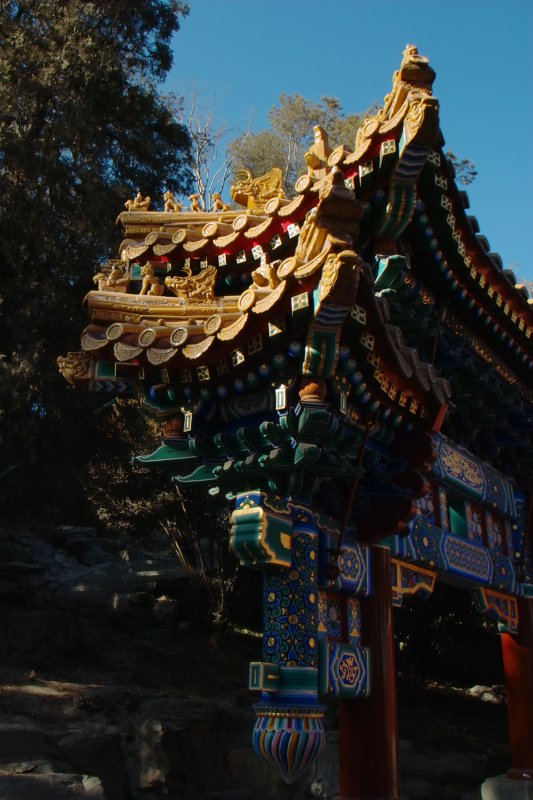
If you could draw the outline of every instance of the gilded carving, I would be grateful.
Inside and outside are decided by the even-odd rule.
[[[432,145],[438,132],[438,101],[432,97],[432,85],[435,78],[435,72],[429,65],[428,59],[420,55],[416,46],[408,44],[404,51],[400,69],[394,73],[391,92],[385,96],[383,106],[374,113],[366,115],[356,134],[355,152],[346,159],[346,163],[353,163],[363,157],[375,136],[385,134],[404,122],[406,142],[410,141],[417,135],[424,139],[420,143]]]
[[[349,305],[355,295],[359,273],[359,267],[363,266],[360,258],[354,251],[346,250],[339,253],[331,253],[327,258],[322,270],[319,296],[321,301],[328,297],[328,301],[344,305]]]
[[[479,465],[467,456],[444,444],[439,453],[443,469],[446,475],[463,483],[479,492],[483,492],[483,476]]]
[[[354,192],[345,186],[343,173],[335,166],[331,171],[317,186],[320,198],[317,206],[308,213],[301,230],[298,245],[295,252],[295,256],[297,263],[301,264],[310,262],[331,246],[344,248],[353,246],[353,242],[359,230],[358,221],[362,215],[362,205],[356,198]]]
[[[218,213],[224,211],[229,211],[231,210],[230,206],[223,201],[219,192],[215,192],[211,195],[212,205],[212,212]]]
[[[85,377],[89,369],[91,361],[89,354],[85,352],[70,352],[65,356],[59,356],[56,361],[60,373],[68,382],[73,384],[76,378],[80,378]]]
[[[126,293],[130,282],[129,273],[126,262],[115,260],[109,260],[107,267],[111,269],[104,268],[100,272],[93,276],[93,282],[97,283],[99,291],[111,291],[121,293]]]
[[[314,126],[314,142],[304,156],[308,169],[308,174],[316,178],[321,178],[325,177],[329,170],[328,165],[328,159],[332,152],[327,133],[320,125]]]
[[[175,276],[170,276],[165,279],[165,285],[179,298],[188,304],[208,304],[215,303],[214,287],[216,276],[216,268],[213,266],[208,266],[203,269],[197,274],[193,275],[191,267],[187,266],[183,270],[185,277]]]
[[[237,172],[237,176],[241,176],[231,188],[230,191],[231,198],[241,205],[246,206],[249,211],[264,211],[265,204],[270,200],[274,198],[283,198],[284,194],[282,186],[282,172],[280,168],[275,167],[263,176],[254,178],[248,169],[242,169]]]
[[[134,211],[146,211],[149,209],[151,198],[147,196],[143,198],[142,193],[139,191],[134,199],[129,199],[123,204],[129,212]]]
[[[189,210],[193,212],[199,213],[203,211],[203,208],[201,200],[201,194],[195,193],[188,196],[191,203]]]
[[[141,267],[141,275],[143,279],[141,289],[139,293],[140,295],[161,296],[164,291],[164,287],[158,278],[154,274],[154,268],[149,262]]]
[[[182,212],[184,207],[182,203],[176,200],[173,193],[167,190],[164,194],[164,212]]]
[[[279,260],[269,264],[268,256],[264,254],[261,259],[261,263],[257,270],[252,271],[251,275],[255,286],[259,288],[266,288],[275,289],[279,284],[280,280],[277,274],[277,268],[280,264]]]

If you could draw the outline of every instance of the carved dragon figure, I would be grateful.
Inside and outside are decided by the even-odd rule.
[[[213,266],[207,266],[197,274],[193,274],[190,267],[184,267],[185,277],[174,276],[170,276],[165,279],[165,284],[177,297],[181,299],[187,304],[212,304],[215,302],[214,289],[216,274],[216,268]]]
[[[68,382],[73,384],[75,378],[80,378],[88,372],[90,364],[90,357],[88,353],[84,352],[68,352],[66,356],[59,356],[56,361],[59,371]]]
[[[282,187],[282,171],[279,167],[275,167],[263,176],[254,178],[249,169],[244,169],[238,170],[236,174],[237,180],[235,185],[231,187],[230,194],[232,199],[241,205],[246,206],[248,211],[254,211],[259,212],[263,211],[265,203],[269,200],[277,197],[282,198],[285,196]]]

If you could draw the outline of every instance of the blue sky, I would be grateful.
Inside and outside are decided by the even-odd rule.
[[[244,128],[251,117],[253,130],[267,127],[267,114],[281,92],[297,92],[314,101],[325,95],[338,97],[346,113],[363,111],[376,99],[380,104],[391,85],[392,72],[398,68],[405,45],[413,42],[437,72],[433,93],[440,100],[441,126],[448,148],[474,162],[479,173],[474,184],[468,188],[472,212],[495,252],[524,280],[533,281],[533,256],[531,252],[533,169],[533,119],[532,100],[533,2],[529,0],[425,0],[336,0],[331,3],[313,0],[190,0],[191,14],[184,19],[174,41],[174,65],[166,87],[180,94],[192,82],[208,96],[217,98],[219,118],[232,127]]]

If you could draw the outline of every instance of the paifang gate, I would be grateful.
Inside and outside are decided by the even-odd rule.
[[[82,334],[80,350],[57,360],[70,383],[96,391],[138,396],[143,410],[164,422],[163,443],[141,462],[173,464],[180,482],[203,484],[210,493],[223,492],[232,505],[232,545],[241,562],[263,572],[263,644],[261,660],[250,664],[250,686],[259,696],[253,740],[257,753],[292,780],[308,768],[322,750],[324,701],[336,697],[340,705],[340,790],[343,798],[400,798],[392,610],[408,594],[430,595],[437,579],[469,587],[480,610],[495,616],[501,625],[512,751],[511,781],[533,778],[533,554],[531,536],[533,432],[533,314],[527,294],[481,234],[444,153],[431,67],[414,46],[408,46],[383,107],[363,120],[352,149],[343,145],[331,151],[326,131],[317,126],[294,197],[285,197],[278,168],[256,179],[247,172],[232,188],[232,199],[246,209],[234,210],[216,194],[212,211],[203,211],[195,195],[187,212],[167,192],[164,211],[152,211],[140,192],[119,217],[125,236],[118,255],[94,277],[98,286],[86,296],[91,321]]]

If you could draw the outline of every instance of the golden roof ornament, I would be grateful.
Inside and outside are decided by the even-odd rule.
[[[285,197],[282,185],[282,171],[279,167],[275,167],[263,176],[254,178],[250,170],[246,169],[237,170],[236,177],[242,176],[237,180],[235,185],[231,187],[230,192],[231,198],[241,205],[245,206],[249,212],[263,212],[266,203],[271,199]]]
[[[188,198],[191,202],[189,210],[195,213],[201,213],[203,210],[201,199],[201,195],[198,193],[193,193]]]
[[[329,171],[328,160],[332,152],[329,142],[328,134],[322,126],[316,125],[314,128],[314,142],[304,156],[308,169],[308,174],[316,178],[324,178]]]
[[[107,264],[98,273],[93,276],[93,282],[97,284],[99,291],[109,291],[121,293],[125,293],[128,288],[130,280],[126,262],[116,259],[110,259]]]
[[[90,370],[91,358],[88,352],[81,351],[79,352],[70,352],[65,356],[59,356],[56,360],[59,372],[69,383],[73,384],[75,379],[85,377]]]
[[[191,267],[186,265],[183,269],[185,276],[168,276],[165,280],[165,285],[170,291],[187,304],[211,304],[215,303],[214,287],[216,276],[216,269],[213,265],[208,265],[197,274],[193,274]]]
[[[174,194],[170,191],[167,190],[164,194],[163,198],[164,200],[164,212],[177,212],[179,213],[183,211],[183,204],[175,199]]]
[[[405,135],[405,144],[416,137],[419,144],[435,146],[438,136],[438,100],[432,97],[432,87],[436,73],[430,66],[427,58],[419,54],[416,45],[408,44],[405,49],[399,70],[394,72],[391,92],[385,96],[383,106],[374,114],[366,116],[357,131],[354,153],[345,160],[347,164],[357,161],[363,157],[376,136],[381,136],[391,132],[404,122]]]
[[[134,211],[147,211],[149,208],[151,199],[150,196],[143,197],[141,192],[139,191],[134,199],[129,199],[123,204],[129,212]]]
[[[139,294],[142,295],[159,296],[163,295],[164,287],[158,278],[154,274],[154,266],[149,262],[141,267],[142,286]]]
[[[230,206],[223,201],[219,192],[214,192],[211,196],[212,204],[213,202],[212,209],[213,212],[218,213],[224,211],[229,211],[231,210]]]

